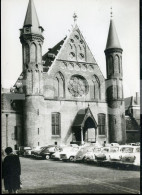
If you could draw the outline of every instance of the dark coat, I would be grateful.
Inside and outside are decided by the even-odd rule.
[[[2,169],[3,169],[2,172],[3,172],[2,175],[4,179],[4,182],[5,190],[12,190],[10,189],[16,190],[20,188],[20,180],[21,170],[21,166],[19,158],[19,156],[14,154],[9,154],[9,155],[5,157],[3,162]]]

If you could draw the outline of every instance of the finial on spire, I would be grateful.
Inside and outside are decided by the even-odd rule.
[[[88,102],[88,107],[90,107],[90,104]]]
[[[110,17],[112,20],[113,15],[112,8],[111,6],[110,10],[111,8],[110,13]]]
[[[74,24],[77,20],[77,16],[75,12],[73,16],[74,20]]]

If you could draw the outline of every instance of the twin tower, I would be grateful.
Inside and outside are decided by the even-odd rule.
[[[35,8],[32,0],[29,0],[29,3],[24,23],[23,27],[21,31],[20,39],[22,44],[23,58],[23,65],[24,81],[25,81],[23,90],[25,94],[24,109],[24,128],[26,133],[31,127],[33,124],[33,129],[36,122],[37,122],[35,116],[33,116],[33,120],[31,115],[33,112],[33,105],[38,105],[38,102],[44,102],[43,91],[43,75],[42,52],[42,46],[44,38],[42,34],[43,30],[39,23]],[[109,142],[125,143],[126,138],[125,123],[124,96],[123,98],[123,86],[122,63],[122,49],[119,42],[115,28],[113,20],[111,18],[107,42],[105,51],[106,59],[107,74],[106,85],[106,99],[108,107],[108,122],[109,138]],[[28,140],[27,136],[30,134],[25,133],[25,140]],[[28,141],[24,141],[26,145]]]

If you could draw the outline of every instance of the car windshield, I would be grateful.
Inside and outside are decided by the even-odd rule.
[[[110,148],[110,152],[114,152],[114,153],[119,151],[119,147],[112,147],[114,148]]]
[[[133,148],[131,147],[124,147],[123,149],[122,147],[122,152],[125,153],[133,153]]]

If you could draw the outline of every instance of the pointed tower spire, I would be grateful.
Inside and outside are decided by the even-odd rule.
[[[116,48],[120,48],[121,49],[120,43],[118,38],[114,23],[113,18],[112,20],[112,15],[111,17],[109,29],[108,37],[106,47],[106,51],[107,49]]]
[[[43,32],[43,28],[40,26],[38,18],[34,4],[33,0],[29,0],[29,2],[25,18],[23,27],[31,26],[31,33],[37,33],[35,34],[39,33],[38,34],[40,33],[40,28],[41,28]]]

